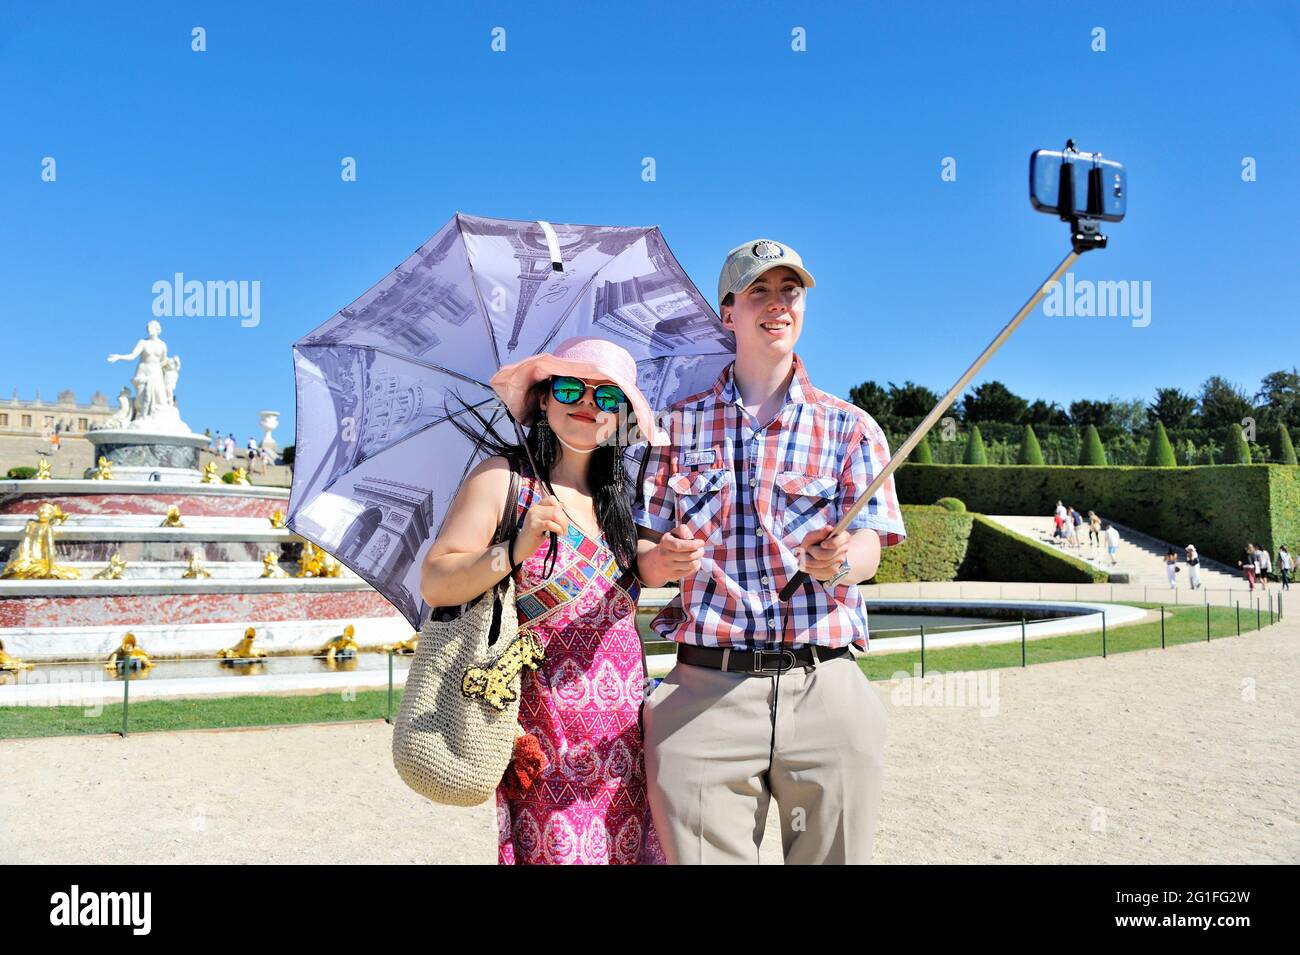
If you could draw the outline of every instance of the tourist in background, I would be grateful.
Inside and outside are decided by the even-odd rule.
[[[1117,565],[1117,552],[1120,541],[1120,536],[1113,524],[1107,524],[1105,532],[1108,553],[1110,557],[1110,562],[1112,566]]]
[[[1171,588],[1176,588],[1176,575],[1179,569],[1177,566],[1177,553],[1171,545],[1168,549],[1164,559],[1166,566],[1167,579]]]
[[[233,433],[229,433],[223,443],[223,457],[228,462],[233,462],[235,454],[235,443]]]
[[[1263,590],[1267,593],[1269,576],[1272,570],[1271,561],[1267,548],[1261,547],[1256,547],[1255,552],[1256,576],[1261,585]]]
[[[1091,509],[1088,513],[1089,537],[1091,546],[1095,547],[1100,545],[1101,539],[1101,520]]]
[[[1293,559],[1285,545],[1279,545],[1278,562],[1283,590],[1289,590],[1291,572],[1294,566]]]
[[[1069,541],[1072,547],[1077,548],[1081,545],[1079,533],[1082,522],[1082,516],[1072,505],[1069,509],[1070,528],[1069,533]]]
[[[1248,542],[1246,545],[1246,549],[1241,559],[1237,561],[1237,565],[1242,571],[1248,582],[1248,589],[1253,592],[1255,581],[1256,569],[1255,556],[1255,549],[1253,544]]]
[[[1189,578],[1192,589],[1198,589],[1201,584],[1199,572],[1200,559],[1197,550],[1193,544],[1189,544],[1186,548],[1186,557],[1189,568]]]

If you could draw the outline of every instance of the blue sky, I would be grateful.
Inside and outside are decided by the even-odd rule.
[[[1129,165],[1129,219],[1109,228],[1111,247],[1080,259],[1076,279],[1150,282],[1150,325],[1136,328],[1128,317],[1033,316],[976,380],[999,379],[1027,398],[1149,397],[1157,386],[1194,387],[1218,373],[1254,390],[1265,373],[1300,362],[1300,187],[1295,65],[1300,59],[1300,7],[1293,3],[780,3],[766,0],[641,4],[559,0],[553,3],[208,3],[7,5],[0,14],[0,279],[6,292],[0,394],[116,393],[130,373],[104,356],[130,349],[151,316],[152,283],[181,271],[189,278],[261,282],[260,324],[242,328],[238,318],[164,318],[164,339],[185,362],[178,391],[187,424],[254,434],[259,409],[282,410],[281,444],[293,436],[292,342],[359,295],[459,211],[485,216],[661,226],[676,255],[711,301],[724,252],[760,235],[794,245],[816,277],[799,350],[819,386],[841,394],[864,379],[920,382],[944,391],[1066,252],[1066,226],[1029,208],[1025,190],[1028,153],[1073,139]],[[341,157],[356,157],[358,181],[341,181]],[[207,52],[191,51],[192,27],[206,28]],[[506,28],[506,53],[490,51],[494,26]],[[792,28],[806,28],[807,52],[791,51]],[[641,181],[642,157],[655,157],[657,181]],[[1242,158],[1256,160],[1257,181],[1242,182]],[[40,179],[45,156],[56,159],[57,181]],[[957,160],[956,181],[941,180],[943,158]],[[1093,52],[1093,27],[1106,29],[1106,51]]]

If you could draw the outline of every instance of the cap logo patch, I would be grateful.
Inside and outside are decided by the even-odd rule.
[[[783,248],[774,242],[764,240],[755,244],[752,249],[752,253],[756,258],[763,259],[772,259],[784,257],[784,252]]]

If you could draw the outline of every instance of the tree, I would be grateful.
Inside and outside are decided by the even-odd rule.
[[[1203,426],[1212,430],[1222,430],[1234,424],[1240,426],[1243,419],[1254,416],[1255,410],[1250,400],[1239,387],[1219,376],[1212,376],[1203,384],[1199,401],[1199,409]]]
[[[1017,463],[1021,465],[1041,466],[1045,463],[1040,445],[1031,425],[1026,424],[1024,429]]]
[[[972,392],[962,398],[964,417],[967,422],[995,422],[1018,424],[1022,422],[1028,409],[1028,401],[1014,394],[1000,381],[990,381],[981,384]]]
[[[1110,406],[1110,412],[1105,423],[1122,432],[1129,434],[1138,434],[1147,424],[1145,403],[1140,399],[1126,400],[1113,395],[1107,402]]]
[[[1280,464],[1297,465],[1297,456],[1286,424],[1281,424],[1275,434],[1273,445],[1274,455]]]
[[[1241,424],[1233,423],[1230,429],[1230,433],[1226,449],[1226,463],[1233,464],[1251,464],[1251,454]]]
[[[1081,400],[1071,403],[1069,410],[1070,419],[1078,426],[1103,426],[1109,423],[1112,417],[1113,409],[1110,401],[1100,401]]]
[[[938,403],[940,396],[926,387],[916,384],[908,380],[901,387],[889,382],[888,397],[893,415],[900,418],[923,418]]]
[[[1174,430],[1184,429],[1191,426],[1192,418],[1196,408],[1196,398],[1176,388],[1157,388],[1155,395],[1155,399],[1147,408],[1146,413],[1149,423],[1162,422]]]
[[[885,389],[873,381],[868,381],[851,388],[849,394],[849,400],[858,407],[866,411],[879,422],[892,414],[892,405]]]
[[[1026,423],[1030,425],[1044,425],[1067,426],[1071,423],[1068,413],[1055,402],[1048,403],[1041,399],[1037,399],[1029,405],[1025,418]]]
[[[914,449],[909,459],[916,463],[928,464],[933,462],[932,450],[929,443],[927,433],[921,440]]]
[[[1146,466],[1161,467],[1177,467],[1177,460],[1172,446],[1169,440],[1163,423],[1157,419],[1149,444],[1146,461]]]
[[[965,451],[963,463],[969,465],[988,465],[987,455],[978,426],[974,426],[971,430]]]
[[[1262,380],[1260,390],[1255,397],[1255,401],[1262,401],[1271,411],[1276,421],[1293,426],[1300,426],[1300,371],[1294,366],[1290,372],[1278,371],[1265,376]]]
[[[1078,463],[1082,466],[1106,466],[1107,462],[1105,452],[1096,427],[1092,424],[1088,424],[1084,437],[1083,448]]]

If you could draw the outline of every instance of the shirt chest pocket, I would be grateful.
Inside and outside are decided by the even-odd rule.
[[[731,510],[734,483],[731,471],[720,468],[677,473],[670,476],[668,483],[676,498],[676,518],[678,523],[686,526],[694,538],[712,544],[722,544],[723,530]]]
[[[783,542],[790,548],[798,546],[809,532],[834,525],[835,507],[839,480],[834,476],[808,474],[801,472],[779,472],[777,479],[778,491],[776,501],[779,511],[776,516],[780,527]]]

